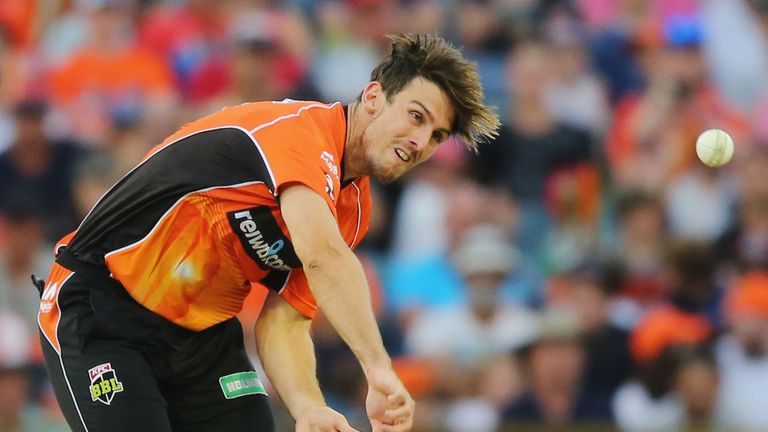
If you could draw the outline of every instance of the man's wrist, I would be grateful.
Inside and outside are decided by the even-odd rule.
[[[291,405],[288,409],[291,411],[291,415],[296,419],[300,417],[313,410],[319,409],[328,407],[327,405],[321,396],[319,400],[315,398],[305,398],[299,401],[292,401]]]
[[[385,358],[363,364],[363,370],[367,378],[370,375],[371,371],[376,370],[391,371],[393,368],[391,359],[388,357]]]

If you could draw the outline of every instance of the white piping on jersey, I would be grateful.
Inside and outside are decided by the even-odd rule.
[[[258,152],[260,153],[262,160],[263,160],[269,174],[273,188],[271,191],[273,196],[277,197],[277,183],[274,176],[273,172],[261,147],[261,146],[252,134],[248,132],[248,135],[254,143]]]
[[[64,279],[58,289],[55,300],[58,313],[57,321],[54,331],[54,337],[59,345],[58,350],[51,340],[41,324],[40,319],[40,312],[38,312],[37,322],[41,332],[54,350],[58,356],[63,376],[77,413],[85,432],[88,432],[88,428],[85,423],[83,416],[80,409],[72,387],[69,380],[63,360],[61,342],[58,338],[58,330],[63,312],[59,304],[59,297],[61,290],[66,284],[69,279],[76,273],[74,271]]]
[[[123,176],[101,196],[89,211],[78,226],[77,230],[80,230],[83,224],[98,205],[108,194],[130,174],[141,166],[158,153],[172,145],[192,136],[198,134],[215,130],[232,128],[244,132],[253,142],[260,154],[270,176],[272,184],[276,186],[274,175],[269,163],[259,145],[251,134],[245,129],[239,126],[231,125],[225,125],[210,128],[194,132],[176,139],[159,148],[150,154],[147,155],[145,159],[140,162],[127,173]]]
[[[88,428],[85,422],[78,403],[68,377],[62,356],[59,352],[58,354],[63,375],[65,380],[73,403],[78,414],[78,416],[85,431],[85,432],[89,432]]]
[[[193,194],[208,192],[212,190],[219,189],[237,188],[239,187],[257,184],[264,184],[264,181],[251,181],[242,183],[230,185],[216,186],[192,191],[179,198],[158,220],[151,230],[141,239],[133,243],[109,252],[105,254],[105,258],[113,254],[121,252],[137,246],[141,243],[150,238],[167,216],[182,202],[188,197]]]
[[[357,206],[358,212],[357,225],[354,237],[351,243],[350,242],[350,247],[353,247],[357,239],[359,233],[361,222],[361,205],[360,198],[361,192],[359,188],[354,181],[351,184],[354,186],[357,192]]]
[[[249,132],[254,133],[260,130],[273,125],[280,121],[290,118],[299,116],[302,112],[308,109],[313,108],[317,108],[330,109],[335,106],[340,104],[340,102],[336,102],[331,104],[319,104],[321,103],[307,105],[303,106],[296,112],[291,114],[287,114],[279,117],[269,122],[256,127]]]
[[[37,321],[39,327],[42,331],[41,332],[49,342],[56,352],[60,354],[61,344],[58,338],[58,328],[61,318],[62,312],[59,306],[58,301],[58,297],[60,293],[62,288],[66,283],[76,272],[71,272],[58,287],[55,296],[56,307],[59,313],[54,331],[53,337],[55,338],[59,345],[59,349],[56,349],[56,347],[49,337],[45,330],[44,330],[40,320],[40,316],[41,312],[38,310]]]
[[[281,288],[277,291],[278,295],[280,295],[286,287],[287,286],[290,279],[293,274],[293,271],[291,270],[288,275],[284,283]]]

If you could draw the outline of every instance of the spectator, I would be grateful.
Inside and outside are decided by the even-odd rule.
[[[688,16],[683,18],[669,18],[660,23],[656,36],[645,42],[638,56],[644,69],[647,80],[645,89],[635,94],[626,96],[620,101],[616,109],[615,119],[606,142],[606,151],[615,181],[623,187],[636,187],[657,193],[689,168],[696,156],[689,149],[699,133],[706,128],[719,127],[727,129],[741,141],[746,128],[745,119],[726,104],[711,83],[701,51],[703,33],[697,17]],[[646,174],[653,171],[652,177]]]
[[[744,269],[763,268],[768,268],[768,195],[749,194],[743,197],[739,203],[738,208],[736,222],[720,240],[719,248],[722,259]]]
[[[739,279],[728,295],[723,308],[729,325],[729,332],[721,338],[717,345],[717,364],[721,379],[721,389],[718,400],[718,427],[724,430],[759,431],[768,429],[768,412],[765,408],[765,402],[768,398],[768,273],[763,271],[746,274]]]
[[[504,409],[504,417],[506,421],[534,423],[543,423],[549,426],[561,427],[578,422],[596,422],[605,421],[610,418],[610,408],[606,401],[594,398],[586,392],[582,385],[586,356],[581,333],[574,315],[563,310],[549,309],[541,315],[539,334],[525,354],[525,374],[529,379],[530,390]]]
[[[722,299],[721,291],[715,282],[716,258],[714,251],[707,242],[693,240],[677,240],[669,245],[666,258],[667,268],[666,272],[669,295],[672,305],[682,311],[693,314],[700,314],[708,319],[714,328],[719,328],[721,324],[720,304]]]
[[[174,110],[168,109],[174,104],[175,93],[170,69],[163,59],[147,49],[139,48],[136,44],[131,12],[132,0],[96,0],[89,6],[88,25],[89,33],[83,45],[66,61],[52,71],[50,79],[51,91],[54,101],[63,111],[74,135],[94,145],[102,144],[108,137],[115,116],[147,117],[152,119],[152,125],[158,128],[156,142],[166,135]]]
[[[679,177],[671,182],[666,191],[665,201],[666,213],[671,235],[678,237],[692,237],[708,241],[713,241],[722,236],[731,223],[731,219],[737,195],[731,178],[723,170],[713,170],[697,163]]]
[[[454,187],[451,193],[441,197],[446,199],[444,211],[437,214],[444,219],[443,225],[446,237],[446,249],[418,258],[401,258],[394,254],[385,274],[385,287],[388,301],[396,313],[406,320],[423,309],[458,305],[466,301],[466,297],[461,288],[461,280],[449,257],[449,253],[458,243],[458,239],[464,230],[479,223],[482,217],[480,211],[487,199],[486,190],[473,183],[463,182]],[[429,185],[426,192],[433,198],[442,196],[433,193]],[[419,192],[419,183],[417,179],[411,193]],[[431,222],[438,226],[442,224],[438,220]],[[430,208],[428,212],[433,213],[434,208]],[[424,286],[431,287],[424,290]]]
[[[327,100],[351,101],[359,95],[350,92],[349,88],[359,83],[362,87],[369,77],[369,72],[377,64],[385,34],[397,31],[396,23],[400,22],[395,2],[391,0],[347,0],[320,2],[317,11],[320,29],[320,43],[312,62],[311,75],[322,97]]]
[[[448,250],[440,253],[428,255],[420,259],[395,259],[390,262],[384,279],[385,283],[386,297],[392,309],[400,318],[404,326],[408,327],[411,318],[419,314],[421,310],[449,307],[464,307],[468,301],[468,292],[464,289],[465,285],[457,268],[451,258],[451,253],[462,245],[461,236],[475,225],[488,223],[493,224],[501,229],[505,238],[511,237],[514,230],[514,209],[505,197],[470,182],[465,181],[454,187],[449,195],[446,210],[446,227],[448,238]],[[541,278],[537,270],[525,257],[521,257],[519,264],[509,275],[501,291],[501,297],[504,301],[530,304],[534,302],[540,290]]]
[[[696,430],[703,430],[711,428],[714,423],[715,408],[719,390],[719,375],[713,357],[707,348],[698,347],[695,349],[681,352],[679,362],[678,370],[675,376],[674,385],[674,391],[679,395],[684,407],[689,429]]]
[[[251,7],[234,8],[230,13],[230,19],[225,57],[202,66],[190,84],[189,100],[205,114],[219,109],[223,106],[230,106],[253,101],[282,99],[286,97],[304,100],[318,100],[320,96],[308,76],[308,59],[299,55],[309,56],[309,47],[299,51],[293,47],[299,42],[309,46],[304,22],[288,11]]]
[[[661,275],[663,269],[664,245],[667,240],[663,215],[663,206],[656,196],[639,190],[630,190],[620,194],[616,204],[618,221],[617,243],[611,253],[619,262],[625,273],[621,290],[621,294],[642,306],[661,300],[664,293],[663,281]],[[631,328],[633,323],[631,319],[627,325]]]
[[[734,0],[726,2],[701,2],[702,12],[702,23],[707,31],[704,48],[710,73],[718,87],[730,104],[746,110],[753,109],[759,98],[765,98],[768,85],[766,78],[768,71],[768,47],[765,30],[761,23],[764,19],[766,11],[763,2],[751,0]],[[738,51],[732,48],[739,46]]]
[[[518,263],[518,254],[504,238],[503,231],[491,225],[481,225],[469,229],[459,240],[460,245],[452,254],[451,259],[462,277],[468,303],[445,308],[428,308],[415,319],[406,333],[406,348],[413,355],[438,359],[448,359],[471,368],[484,359],[515,350],[528,343],[536,332],[536,323],[532,314],[524,308],[503,302],[501,296],[502,285]]]
[[[556,170],[549,176],[546,187],[546,204],[552,227],[547,237],[544,252],[548,271],[555,273],[573,268],[581,262],[599,254],[602,239],[600,227],[600,215],[604,204],[600,176],[595,167],[588,163],[582,163]]]
[[[610,306],[617,287],[613,286],[608,274],[609,269],[597,264],[583,264],[567,274],[566,281],[569,297],[562,302],[574,311],[579,329],[583,335],[583,344],[586,355],[582,387],[593,400],[603,400],[606,407],[617,389],[629,378],[632,368],[628,347],[628,332],[610,320]]]
[[[0,252],[0,308],[12,310],[19,314],[30,328],[37,328],[37,313],[39,306],[39,294],[31,282],[30,275],[34,274],[41,278],[45,278],[52,262],[50,245],[44,241],[44,215],[39,204],[34,198],[25,196],[17,196],[9,202],[10,206],[0,211],[0,217],[4,226],[6,245]]]
[[[162,61],[172,69],[173,81],[184,99],[202,98],[221,88],[224,81],[211,72],[225,69],[227,50],[227,29],[226,2],[214,0],[190,0],[183,2],[161,2],[149,9],[145,18],[138,27],[138,42],[141,47],[148,50],[161,57]],[[202,79],[203,74],[207,75],[208,80]]]
[[[0,153],[4,152],[13,142],[15,138],[13,107],[20,101],[34,92],[32,87],[39,75],[32,53],[15,48],[11,44],[8,37],[0,24],[0,75],[2,79],[0,83]]]
[[[555,62],[550,46],[540,42],[527,42],[519,45],[511,54],[506,77],[510,101],[506,126],[502,127],[499,137],[482,151],[478,160],[482,167],[481,180],[499,185],[519,202],[521,221],[519,246],[526,254],[537,253],[549,231],[549,220],[543,201],[546,181],[556,168],[588,159],[591,153],[591,143],[588,134],[582,130],[563,125],[556,120],[545,103],[545,94],[552,82],[552,72]]]
[[[520,263],[518,254],[504,236],[503,230],[494,225],[478,225],[467,230],[459,239],[459,246],[451,253],[451,261],[461,277],[468,302],[452,306],[425,308],[414,320],[406,332],[406,350],[413,357],[430,360],[434,373],[434,392],[449,397],[442,425],[450,431],[482,431],[495,429],[500,420],[498,409],[519,393],[520,381],[516,363],[509,361],[508,354],[527,344],[536,332],[536,321],[534,315],[523,307],[502,300],[501,292],[503,283]]]
[[[677,380],[683,365],[679,351],[698,346],[707,342],[712,334],[712,327],[704,317],[685,313],[670,307],[661,307],[647,312],[630,336],[630,350],[638,371],[638,378],[627,382],[615,393],[613,400],[613,415],[622,430],[647,432],[656,431],[680,430],[688,424],[688,407],[693,401],[684,399],[675,389]],[[685,381],[686,377],[680,376],[680,380]]]
[[[29,369],[32,364],[33,344],[33,332],[14,311],[4,308],[0,308],[0,431],[7,432],[38,432],[43,431],[56,432],[69,430],[61,418],[58,422],[51,418],[37,406],[31,403],[29,399],[29,390],[30,382]]]
[[[287,94],[279,85],[279,74],[275,71],[278,58],[278,46],[274,36],[264,33],[253,32],[249,33],[243,33],[236,36],[234,52],[228,68],[222,71],[215,71],[216,79],[222,79],[226,82],[218,97],[205,107],[208,111],[212,111],[221,106],[231,106],[253,101],[279,99],[281,95]]]
[[[446,220],[449,197],[460,184],[465,176],[468,155],[456,139],[450,139],[440,146],[431,159],[410,175],[403,187],[395,215],[392,253],[400,259],[420,259],[426,256],[443,254],[447,252],[450,239]]]
[[[764,140],[768,135],[764,137],[756,136],[754,145],[747,150],[741,153],[743,159],[739,160],[739,170],[734,172],[737,176],[738,188],[741,195],[740,200],[754,198],[768,195],[768,173],[763,168],[768,161],[768,140]]]
[[[14,142],[8,150],[0,155],[0,209],[9,209],[11,196],[25,196],[30,199],[37,201],[43,213],[47,240],[53,242],[74,228],[72,203],[74,167],[82,152],[71,141],[51,139],[47,136],[44,123],[47,107],[47,103],[37,100],[26,100],[18,104],[14,111],[14,116],[17,134]]]
[[[113,159],[104,154],[91,154],[81,162],[77,166],[75,178],[74,198],[75,212],[76,210],[78,220],[82,220],[96,203],[108,190],[115,182],[118,176],[115,169],[115,163]]]
[[[501,111],[506,108],[504,73],[506,53],[512,48],[515,36],[512,29],[518,29],[506,21],[502,2],[463,0],[459,0],[450,11],[455,25],[445,29],[448,32],[454,32],[457,44],[461,46],[468,58],[477,63],[485,92],[486,101],[491,105],[498,106]]]
[[[604,134],[611,120],[606,89],[596,74],[590,67],[586,43],[587,39],[586,30],[577,17],[576,12],[567,6],[568,2],[550,2],[558,5],[550,11],[547,20],[543,25],[546,36],[552,45],[553,53],[559,60],[556,64],[552,85],[546,90],[545,97],[547,105],[557,119],[564,124],[591,132],[594,135],[600,136]]]
[[[100,151],[102,158],[110,159],[113,166],[114,173],[119,176],[123,176],[135,167],[144,157],[152,147],[150,138],[152,133],[152,129],[146,125],[151,122],[143,119],[133,118],[125,118],[121,119],[115,119],[108,141]]]

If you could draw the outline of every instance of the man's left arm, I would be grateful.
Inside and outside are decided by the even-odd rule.
[[[323,431],[329,430],[347,432],[356,432],[342,415],[327,406],[322,395],[316,376],[314,349],[310,334],[310,320],[301,314],[275,293],[270,292],[259,317],[254,326],[254,331],[260,359],[268,377],[296,422],[296,432]]]

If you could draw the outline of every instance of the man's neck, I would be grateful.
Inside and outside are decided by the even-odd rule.
[[[342,181],[347,181],[365,174],[359,171],[359,165],[355,162],[360,159],[362,137],[359,128],[360,119],[358,110],[359,106],[358,102],[354,102],[348,106],[346,119],[347,123],[343,161],[343,168],[342,166],[343,176]]]

